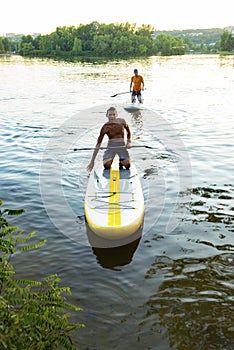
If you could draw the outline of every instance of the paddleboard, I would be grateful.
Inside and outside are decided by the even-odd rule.
[[[137,111],[143,110],[144,108],[142,103],[132,103],[130,104],[124,105],[123,108],[128,112],[133,113]]]
[[[135,165],[132,162],[129,170],[123,169],[119,170],[119,160],[118,156],[116,156],[110,169],[104,169],[103,164],[99,163],[90,173],[85,196],[84,207],[86,221],[91,230],[100,237],[111,239],[121,239],[129,236],[136,232],[143,223],[144,215],[144,199],[140,179]]]

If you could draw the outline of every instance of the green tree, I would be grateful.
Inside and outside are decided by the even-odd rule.
[[[74,38],[73,34],[74,28],[73,26],[71,27],[60,27],[56,28],[57,40],[59,41],[55,44],[58,44],[62,51],[71,51],[73,48]]]
[[[40,42],[40,48],[43,54],[47,54],[46,55],[54,53],[59,46],[60,49],[59,42],[59,38],[57,33],[55,32],[52,33],[48,35],[42,36]]]
[[[130,57],[133,53],[132,39],[130,35],[126,35],[122,33],[118,33],[120,34],[113,40],[113,54],[117,56],[121,56],[126,57],[124,56],[130,55]]]
[[[4,53],[5,51],[3,43],[2,37],[0,37],[0,53]]]
[[[232,34],[233,33],[227,32],[229,31],[224,31],[222,35],[221,34],[220,49],[222,51],[226,51],[230,52],[234,50],[234,38]]]
[[[154,45],[154,49],[157,54],[160,54],[164,56],[177,55],[181,55],[185,53],[185,50],[186,46],[182,38],[177,38],[171,35],[167,34],[160,34],[156,36],[156,37]]]
[[[185,47],[185,51],[196,51],[197,49],[197,47],[188,35],[186,35],[183,39]]]
[[[21,55],[24,56],[29,56],[34,54],[35,47],[34,46],[34,40],[32,36],[31,35],[27,35],[22,37],[20,43],[20,50],[19,50]]]
[[[69,315],[66,311],[70,309],[80,312],[79,308],[67,302],[65,295],[70,294],[70,289],[66,287],[60,287],[60,280],[56,275],[52,275],[46,278],[42,281],[17,279],[11,260],[12,256],[18,251],[22,252],[41,247],[45,242],[45,240],[32,244],[27,243],[35,235],[35,231],[25,235],[24,231],[18,231],[17,227],[11,226],[4,216],[9,215],[19,215],[23,213],[23,209],[12,210],[8,209],[0,210],[0,307],[1,311],[0,322],[0,347],[2,350],[6,349],[17,350],[25,349],[30,350],[56,350],[59,346],[69,350],[78,349],[72,344],[71,331],[79,328],[83,326],[82,324],[73,324],[69,322]],[[0,206],[2,202],[0,199]]]
[[[206,54],[204,53],[208,53],[209,50],[208,49],[207,45],[203,42],[202,41],[199,47],[200,51],[200,52]]]
[[[40,50],[41,46],[41,43],[42,37],[43,36],[39,35],[35,37],[33,41],[33,43],[35,50]]]
[[[6,37],[3,37],[2,40],[3,45],[5,53],[6,52],[10,52],[11,50],[11,44],[10,40]]]
[[[35,49],[33,45],[33,43],[29,42],[31,43],[24,43],[21,47],[20,51],[23,56],[32,56],[34,53]]]
[[[75,36],[72,52],[73,50],[74,55],[78,56],[82,54],[82,43],[80,39],[76,37]]]
[[[113,36],[110,34],[98,34],[93,37],[93,45],[92,43],[93,51],[97,52],[95,53],[97,54],[107,56],[111,54],[112,48]]]
[[[140,52],[138,53],[145,55],[145,54],[149,55],[153,53],[153,49],[154,41],[153,39],[154,29],[151,25],[142,25],[141,27],[137,29],[136,34],[137,38],[139,38],[138,42],[140,46],[139,48]]]
[[[98,22],[95,21],[91,23],[86,25],[80,25],[76,30],[76,36],[81,39],[82,45],[82,50],[85,51],[92,51],[93,49],[93,39],[100,26]]]

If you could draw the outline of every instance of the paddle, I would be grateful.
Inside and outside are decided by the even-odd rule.
[[[141,148],[143,147],[149,149],[159,149],[157,148],[145,145],[134,145],[129,149],[134,148]],[[93,148],[74,148],[74,151],[81,151],[92,150],[96,149],[95,147]],[[127,146],[121,146],[117,147],[103,147],[97,148],[100,150],[107,149],[116,148],[114,149],[119,148],[124,148]]]
[[[127,91],[129,92],[123,92],[115,94],[109,97],[115,97],[122,94],[132,93],[132,91]],[[146,88],[143,89],[146,90]]]
[[[109,97],[116,97],[118,95],[130,93],[130,91],[126,92],[123,92],[115,94]]]

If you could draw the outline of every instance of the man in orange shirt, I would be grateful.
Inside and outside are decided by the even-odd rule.
[[[134,69],[134,76],[132,76],[130,84],[130,92],[132,92],[131,98],[131,102],[133,103],[136,102],[136,95],[139,102],[139,103],[143,103],[141,92],[141,90],[144,90],[144,80],[142,76],[138,74],[138,70],[136,69]],[[133,86],[133,90],[132,88]]]

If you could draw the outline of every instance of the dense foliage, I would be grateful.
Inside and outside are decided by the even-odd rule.
[[[42,281],[17,279],[11,260],[12,256],[17,251],[26,251],[32,249],[38,248],[43,245],[45,241],[29,245],[28,242],[35,233],[26,234],[10,224],[5,218],[6,215],[20,215],[23,211],[22,209],[12,210],[8,209],[0,210],[0,307],[1,311],[0,322],[0,347],[2,350],[6,349],[17,350],[25,349],[30,350],[42,350],[46,349],[55,350],[56,348],[73,350],[78,348],[72,345],[71,331],[79,328],[83,326],[82,324],[73,324],[69,322],[69,315],[66,310],[72,309],[78,312],[80,309],[66,301],[65,295],[70,293],[69,288],[59,286],[60,279],[55,275],[50,276]],[[2,204],[0,199],[0,206]]]
[[[222,51],[226,51],[233,52],[234,48],[234,45],[229,45],[228,50],[223,49],[223,45],[224,39],[223,34],[226,33],[225,35],[229,37],[233,37],[232,33],[233,29],[231,27],[225,30],[220,28],[202,29],[175,30],[173,31],[156,31],[155,33],[156,35],[165,34],[171,35],[177,38],[182,38],[186,46],[186,51],[201,53],[216,53]]]
[[[225,30],[221,36],[221,38],[220,47],[221,51],[232,52],[234,51],[234,37],[230,32],[226,31]]]
[[[81,25],[78,27],[58,27],[55,32],[44,36],[40,35],[34,39],[30,36],[23,36],[20,45],[19,53],[24,56],[31,55],[61,56],[65,57],[88,56],[95,57],[99,56],[106,57],[144,56],[152,55],[154,43],[153,38],[153,28],[148,25],[144,25],[138,29],[135,24],[124,23],[126,24],[101,24],[97,22],[93,22],[86,25]]]
[[[89,24],[76,27],[57,27],[56,31],[46,35],[40,35],[33,36],[29,35],[17,36],[12,41],[7,38],[0,38],[0,53],[10,51],[16,51],[23,56],[31,56],[65,58],[71,59],[74,58],[100,57],[111,58],[138,57],[156,55],[170,56],[171,55],[182,55],[186,53],[216,53],[220,51],[227,51],[232,53],[234,49],[233,40],[232,27],[228,30],[220,29],[204,29],[175,31],[157,31],[150,25],[143,25],[137,28],[136,24],[125,23],[117,24],[102,24],[95,21]]]
[[[138,57],[155,55],[159,54],[166,55],[180,55],[185,53],[185,46],[181,38],[175,38],[169,35],[155,36],[155,29],[150,25],[143,25],[137,28],[136,24],[125,23],[115,24],[101,24],[96,21],[86,25],[81,25],[78,27],[58,27],[55,32],[47,35],[39,35],[35,37],[28,35],[22,37],[18,46],[18,53],[23,56],[40,56],[69,58],[78,57],[100,57],[111,58]]]

